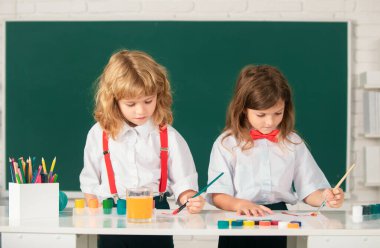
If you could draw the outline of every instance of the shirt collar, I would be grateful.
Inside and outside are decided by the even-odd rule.
[[[156,127],[151,119],[151,117],[147,122],[142,125],[134,127],[138,134],[144,138],[148,137],[148,136],[152,131],[156,129]]]
[[[156,128],[152,120],[150,118],[147,122],[142,125],[134,127],[132,127],[126,123],[124,125],[118,136],[118,138],[120,138],[127,134],[129,131],[133,131],[137,133],[140,136],[144,138],[148,137],[149,134]]]

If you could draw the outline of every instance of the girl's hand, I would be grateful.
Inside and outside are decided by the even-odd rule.
[[[186,206],[189,213],[193,213],[192,214],[201,212],[205,204],[205,200],[202,196],[198,196],[194,198],[189,198]]]
[[[337,208],[341,207],[344,201],[344,193],[342,189],[340,188],[336,189],[328,189],[324,190],[323,194],[326,198],[326,202],[329,207],[333,208]]]
[[[236,205],[236,211],[238,215],[242,215],[253,216],[257,217],[258,216],[264,216],[267,214],[273,214],[273,211],[270,209],[262,205],[258,205],[246,200],[240,199]]]

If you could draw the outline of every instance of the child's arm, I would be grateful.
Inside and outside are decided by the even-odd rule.
[[[307,196],[304,200],[305,203],[315,207],[320,207],[323,202],[325,198],[326,202],[329,207],[333,208],[337,208],[341,207],[344,201],[344,193],[342,189],[340,188],[336,188],[338,189],[325,189],[317,190]]]
[[[186,190],[179,195],[178,200],[181,205],[188,201],[187,206],[186,204],[187,210],[191,213],[200,213],[203,208],[205,204],[205,200],[202,196],[198,196],[194,198],[190,198],[193,196],[197,193],[196,191],[192,190]]]
[[[89,205],[89,203],[90,199],[96,199],[97,198],[96,195],[85,193],[84,194],[87,206]]]
[[[262,205],[258,205],[251,202],[247,200],[236,198],[232,196],[226,194],[220,193],[213,193],[212,195],[212,199],[215,206],[221,209],[229,211],[236,211],[239,215],[243,214],[249,216],[253,215],[254,216],[265,216],[266,213],[273,214],[272,210]]]

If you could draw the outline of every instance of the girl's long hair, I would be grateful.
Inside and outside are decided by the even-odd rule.
[[[99,122],[102,128],[114,139],[120,131],[126,121],[121,112],[118,105],[119,100],[127,98],[133,98],[157,94],[157,105],[152,117],[153,122],[157,125],[161,125],[172,124],[173,118],[171,109],[172,101],[172,96],[169,82],[165,68],[154,61],[152,57],[141,51],[134,51],[122,50],[113,54],[97,81],[97,88],[95,98],[95,103],[94,116],[95,120]]]
[[[247,109],[262,110],[270,108],[276,104],[279,100],[283,100],[285,104],[283,118],[278,127],[280,131],[279,136],[279,140],[286,140],[291,141],[287,137],[294,129],[295,122],[291,88],[283,74],[273,66],[265,65],[253,66],[255,65],[249,65],[242,69],[238,77],[232,99],[227,110],[226,123],[224,130],[226,133],[222,140],[231,135],[237,139],[238,145],[242,147],[242,150],[247,150],[253,146],[253,141],[249,133],[251,127],[247,117]]]

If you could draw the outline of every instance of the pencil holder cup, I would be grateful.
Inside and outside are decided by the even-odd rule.
[[[49,183],[25,184],[9,183],[9,218],[12,219],[43,218],[59,218],[59,183]]]

